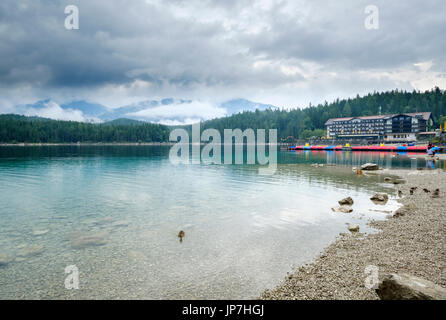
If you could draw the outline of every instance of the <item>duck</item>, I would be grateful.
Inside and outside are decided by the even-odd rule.
[[[180,238],[180,242],[182,242],[182,239],[185,235],[185,233],[182,229],[180,232],[179,230],[178,237]]]

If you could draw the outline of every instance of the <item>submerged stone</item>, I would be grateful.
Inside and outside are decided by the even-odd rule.
[[[32,235],[37,236],[44,235],[49,232],[49,229],[44,229],[46,230],[34,230],[32,233]]]
[[[9,255],[0,253],[0,266],[4,266],[8,264],[13,261],[13,257]]]
[[[116,227],[125,227],[129,225],[130,224],[129,221],[121,220],[117,221],[116,221],[111,224],[111,226]]]
[[[19,250],[18,256],[23,257],[29,257],[38,255],[44,252],[44,250],[45,250],[43,245],[33,245],[26,247],[20,251]]]
[[[353,211],[353,209],[349,206],[343,205],[341,206],[337,206],[332,208],[332,211],[336,212],[349,213]]]
[[[107,234],[103,232],[98,232],[100,233],[81,233],[75,236],[72,240],[72,241],[71,245],[73,249],[82,249],[91,246],[100,246],[105,245],[107,241],[106,238]]]

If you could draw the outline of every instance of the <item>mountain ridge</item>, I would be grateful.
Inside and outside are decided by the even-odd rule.
[[[47,98],[35,102],[31,104],[16,105],[13,113],[29,116],[35,116],[54,119],[55,120],[69,120],[94,123],[99,122],[106,122],[121,119],[127,119],[152,123],[169,123],[188,124],[198,121],[203,121],[224,116],[230,116],[239,112],[272,109],[277,109],[277,107],[270,104],[265,104],[240,98],[226,101],[217,105],[185,99],[166,98],[160,99],[145,100],[115,108],[111,108],[101,104],[84,100],[75,100],[60,105],[51,99]]]

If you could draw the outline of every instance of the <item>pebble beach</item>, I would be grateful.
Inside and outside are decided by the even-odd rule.
[[[320,299],[337,300],[375,300],[379,298],[374,289],[365,283],[369,275],[366,271],[368,266],[377,267],[379,281],[388,273],[405,273],[431,281],[440,286],[446,287],[446,173],[442,170],[384,170],[375,171],[383,177],[390,175],[399,176],[406,183],[396,184],[395,188],[399,191],[402,207],[382,221],[369,221],[370,226],[379,230],[379,232],[365,235],[360,232],[344,232],[311,263],[300,267],[287,275],[284,281],[275,288],[263,292],[260,299],[287,300],[299,299],[306,300]],[[439,189],[439,196],[434,195],[436,189]]]

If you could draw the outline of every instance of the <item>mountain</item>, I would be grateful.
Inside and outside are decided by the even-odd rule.
[[[148,100],[146,101],[142,101],[135,104],[129,105],[109,110],[109,112],[103,115],[102,115],[101,119],[105,121],[109,121],[117,119],[126,118],[137,120],[141,119],[137,117],[130,116],[130,114],[138,112],[155,107],[161,105],[161,102],[156,100]]]
[[[221,107],[225,108],[227,110],[227,114],[230,115],[238,113],[245,111],[255,111],[256,109],[261,110],[271,109],[275,110],[279,108],[278,107],[268,104],[264,104],[256,102],[254,102],[244,99],[234,99],[228,101],[221,104]]]
[[[101,118],[105,115],[109,113],[111,109],[108,108],[100,104],[95,103],[91,103],[84,100],[79,100],[81,101],[74,101],[66,104],[62,104],[61,107],[62,108],[66,110],[70,109],[73,110],[79,110],[85,115],[89,117],[94,117]]]
[[[250,111],[271,109],[278,110],[276,106],[254,102],[244,99],[235,99],[224,102],[219,105],[185,99],[164,98],[156,100],[146,100],[116,108],[112,108],[96,103],[83,100],[77,100],[59,105],[50,99],[41,100],[32,104],[20,105],[16,106],[14,113],[29,116],[34,116],[54,119],[59,120],[68,120],[97,123],[100,122],[107,122],[119,119],[129,119],[133,120],[174,125],[178,125],[207,120],[224,116],[228,116],[245,111]]]
[[[139,125],[145,124],[148,122],[143,121],[135,120],[124,118],[120,118],[118,119],[117,119],[109,121],[103,123],[103,125],[124,126]]]

